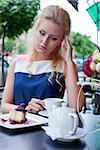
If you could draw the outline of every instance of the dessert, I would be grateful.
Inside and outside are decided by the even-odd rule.
[[[26,121],[25,114],[26,116],[25,104],[20,104],[20,106],[17,106],[19,107],[14,110],[11,110],[9,113],[9,118],[8,118],[11,124],[20,124],[25,122]]]

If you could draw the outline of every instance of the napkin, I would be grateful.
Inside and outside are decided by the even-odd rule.
[[[71,134],[63,135],[62,135],[59,129],[59,128],[54,129],[56,128],[52,128],[48,126],[42,126],[42,130],[43,128],[48,136],[49,135],[53,141],[56,139],[66,137],[64,136],[69,137],[70,135]]]

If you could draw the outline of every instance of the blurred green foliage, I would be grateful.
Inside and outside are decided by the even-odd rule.
[[[86,58],[90,56],[91,54],[92,56],[93,51],[97,49],[97,47],[95,43],[93,43],[90,36],[83,35],[77,32],[75,33],[76,32],[72,32],[71,35],[71,40],[74,50],[76,56],[80,58],[84,58],[82,57]]]
[[[16,41],[14,39],[8,38],[8,39],[5,43],[4,47],[5,51],[9,51],[10,52],[15,49],[16,45]]]
[[[16,49],[16,53],[21,54],[26,53],[27,49],[27,45],[24,41],[22,42],[21,42],[17,45],[15,51]]]

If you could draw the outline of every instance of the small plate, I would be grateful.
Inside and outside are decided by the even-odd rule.
[[[74,140],[82,138],[87,135],[87,131],[86,133],[85,129],[81,128],[78,127],[78,128],[75,134],[73,135],[64,135],[62,136],[57,129],[52,129],[48,126],[42,126],[42,127],[45,131],[47,134],[48,135],[50,136],[52,140],[56,140],[64,142],[73,142]]]
[[[48,113],[47,110],[41,110],[43,111],[39,111],[38,114],[44,117],[48,117]]]
[[[14,129],[25,128],[34,126],[46,124],[48,121],[48,119],[41,116],[36,115],[34,114],[26,113],[26,117],[27,121],[25,123],[19,124],[10,124],[9,120],[8,119],[8,114],[1,114],[0,117],[0,126],[10,129]]]
[[[77,139],[84,138],[82,137],[86,136],[87,133],[86,132],[83,128],[78,128],[75,134],[74,135],[66,136],[59,138],[57,138],[57,140],[65,142],[72,142]]]

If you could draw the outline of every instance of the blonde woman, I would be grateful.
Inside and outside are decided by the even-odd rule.
[[[5,88],[3,94],[1,106],[2,110],[3,113],[7,113],[11,110],[16,108],[19,104],[24,103],[25,103],[27,111],[32,113],[36,113],[41,110],[43,110],[43,100],[48,97],[63,98],[65,90],[66,88],[68,103],[69,107],[77,108],[77,98],[80,87],[77,83],[78,79],[76,68],[72,58],[72,47],[69,40],[70,32],[70,18],[68,13],[62,8],[58,6],[49,6],[45,8],[41,11],[41,12],[36,18],[34,23],[33,32],[34,30],[33,36],[34,36],[31,50],[29,54],[23,57],[20,57],[14,61],[12,63],[9,69],[8,76],[6,81]],[[81,110],[83,105],[84,105],[84,96],[83,92],[81,92],[80,97],[79,109]]]

